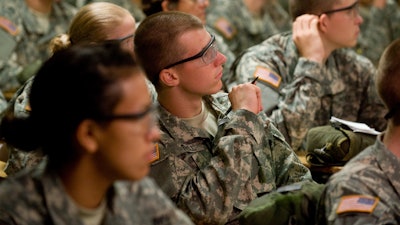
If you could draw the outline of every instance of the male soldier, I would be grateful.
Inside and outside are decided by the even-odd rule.
[[[8,99],[28,78],[34,74],[44,60],[46,60],[50,55],[48,48],[50,40],[58,34],[66,32],[71,19],[76,12],[76,8],[63,1],[47,0],[17,0],[13,1],[0,1],[0,43],[2,43],[0,50],[0,89]]]
[[[379,65],[376,81],[376,85],[379,95],[383,101],[388,112],[385,117],[388,121],[388,125],[386,129],[376,140],[375,144],[367,148],[353,158],[337,173],[333,175],[327,183],[320,202],[320,209],[318,215],[320,225],[347,224],[357,225],[362,224],[400,224],[400,182],[398,178],[398,174],[400,169],[400,144],[399,140],[400,130],[400,91],[398,87],[400,86],[400,69],[398,61],[400,54],[400,39],[397,39],[389,45],[383,53]]]
[[[221,34],[224,38],[226,42],[236,56],[249,47],[261,42],[273,34],[290,29],[290,19],[287,13],[278,2],[265,0],[261,1],[257,0],[238,0],[234,1],[230,0],[220,0],[220,2],[209,9],[209,12],[207,16],[207,24]]]
[[[400,8],[397,2],[390,0],[362,0],[360,3],[360,13],[364,20],[364,22],[361,26],[361,32],[358,43],[356,47],[357,52],[367,57],[376,65],[377,65],[381,54],[387,45],[392,41],[400,37]]]
[[[155,149],[151,172],[151,176],[155,178],[160,187],[170,196],[179,207],[189,214],[196,224],[224,224],[228,222],[236,223],[235,216],[252,200],[283,185],[311,179],[310,172],[300,161],[273,125],[266,120],[261,108],[260,91],[258,87],[249,83],[238,85],[229,94],[229,100],[226,93],[220,93],[223,64],[226,60],[225,56],[219,52],[215,44],[215,37],[208,32],[199,18],[182,12],[173,11],[156,13],[144,19],[136,31],[135,42],[135,55],[141,63],[149,79],[154,85],[158,93],[161,137]],[[227,110],[232,105],[232,112],[226,116]]]
[[[199,17],[206,26],[207,30],[215,36],[216,44],[218,46],[218,50],[223,54],[224,54],[227,59],[224,65],[224,68],[222,80],[224,84],[224,90],[227,86],[227,81],[230,80],[229,75],[230,68],[232,64],[236,57],[229,47],[225,42],[224,38],[217,32],[211,27],[206,25],[206,14],[210,4],[208,0],[196,0],[192,1],[180,0],[163,0],[159,1],[147,0],[143,0],[143,10],[147,16],[162,11],[179,11],[188,13]]]
[[[328,124],[332,116],[347,120],[366,123],[378,130],[383,130],[387,122],[383,119],[384,107],[376,93],[373,79],[375,68],[371,61],[348,48],[356,45],[362,19],[358,12],[358,0],[290,0],[291,15],[294,19],[292,32],[282,33],[268,39],[258,45],[248,49],[238,63],[234,71],[235,82],[240,83],[248,82],[256,76],[260,76],[257,85],[262,89],[262,100],[264,109],[270,117],[276,124],[294,150],[302,149],[302,143],[310,127],[320,126]]]

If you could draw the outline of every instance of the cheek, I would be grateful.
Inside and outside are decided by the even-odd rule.
[[[107,137],[108,142],[104,142],[101,150],[102,160],[105,165],[102,165],[106,168],[111,172],[113,177],[120,179],[137,180],[141,179],[148,174],[150,166],[148,162],[147,149],[145,143],[144,138],[138,135],[129,134],[121,130],[119,134],[115,135],[111,135]]]
[[[134,180],[138,180],[146,176],[149,171],[150,165],[148,161],[148,150],[147,146],[144,142],[144,138],[136,136],[130,138],[124,142],[120,142],[115,150],[116,154],[118,154],[117,159],[117,165],[123,174],[125,173],[128,179]]]

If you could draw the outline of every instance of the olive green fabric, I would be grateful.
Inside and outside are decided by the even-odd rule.
[[[371,145],[375,142],[376,136],[362,133],[354,132],[351,130],[333,123],[330,125],[322,126],[311,128],[308,133],[306,140],[307,160],[311,165],[318,166],[341,166],[360,152],[367,147]]]
[[[324,185],[311,181],[307,181],[282,187],[275,191],[262,196],[254,200],[239,214],[238,218],[241,225],[263,225],[267,224],[282,225],[305,225],[314,224],[316,208],[324,187]]]

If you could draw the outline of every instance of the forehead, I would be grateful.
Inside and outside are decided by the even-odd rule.
[[[197,52],[202,50],[208,43],[209,42],[211,37],[209,33],[204,29],[194,29],[192,30],[188,30],[178,37],[178,44],[189,51],[193,51]]]
[[[136,30],[136,26],[135,19],[129,14],[127,14],[127,15],[123,17],[119,24],[118,24],[110,30],[108,39],[118,39],[122,37],[124,37],[130,34],[134,34]]]

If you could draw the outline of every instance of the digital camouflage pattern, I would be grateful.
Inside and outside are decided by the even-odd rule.
[[[357,46],[355,48],[357,52],[367,57],[377,66],[381,55],[383,51],[391,42],[400,37],[400,8],[397,2],[391,1],[393,0],[388,0],[385,8],[379,9],[375,7],[368,6],[360,7],[360,13],[364,20],[360,27],[361,31],[358,42]]]
[[[196,224],[224,224],[228,221],[232,221],[235,216],[252,200],[263,194],[275,190],[281,186],[304,180],[311,180],[311,175],[307,167],[303,165],[276,128],[268,121],[263,113],[256,115],[246,110],[239,110],[232,112],[226,118],[224,114],[230,105],[225,103],[229,101],[226,93],[218,93],[213,96],[208,96],[204,98],[207,106],[218,120],[219,127],[215,137],[211,137],[205,130],[192,127],[182,120],[172,115],[160,105],[160,121],[161,138],[158,144],[159,159],[152,163],[150,176],[154,178],[163,191],[185,212],[189,215]]]
[[[321,225],[327,224],[331,225],[348,224],[356,225],[373,224],[400,224],[400,200],[399,196],[400,188],[400,181],[398,178],[398,171],[400,171],[400,162],[399,158],[386,148],[382,142],[380,137],[375,143],[356,156],[345,165],[342,170],[331,176],[326,186],[321,202],[321,206],[318,215]],[[353,204],[353,207],[347,207],[348,213],[336,213],[343,211],[340,201],[350,195],[361,200],[358,204]],[[347,198],[349,203],[351,198]],[[364,212],[359,212],[362,208]]]
[[[4,170],[8,176],[16,174],[19,171],[25,168],[30,168],[35,166],[41,162],[42,160],[46,158],[42,151],[39,150],[27,152],[17,149],[10,145],[7,145],[7,143],[4,143],[7,147],[9,153],[9,157],[6,166]],[[28,116],[30,111],[29,100],[28,96],[33,80],[34,76],[30,77],[22,87],[15,93],[13,97],[9,102],[8,107],[3,113],[12,113],[15,117],[24,118]]]
[[[329,124],[331,116],[351,121],[365,123],[381,132],[385,128],[386,122],[384,118],[386,111],[375,90],[374,77],[376,69],[371,61],[349,49],[338,49],[331,54],[323,66],[315,62],[300,57],[290,32],[287,32],[273,36],[260,44],[249,49],[242,57],[234,70],[234,82],[239,83],[248,82],[256,76],[260,76],[256,84],[261,88],[262,94],[263,107],[295,151],[301,149],[303,140],[310,128]]]
[[[27,79],[35,73],[41,63],[50,56],[49,47],[49,43],[52,38],[57,35],[66,32],[69,24],[73,16],[76,12],[76,8],[63,1],[54,1],[51,14],[49,16],[49,25],[47,30],[38,20],[38,16],[33,13],[28,7],[24,0],[17,0],[13,1],[0,1],[0,43],[2,43],[2,48],[0,48],[0,90],[5,94],[12,93],[18,89]]]
[[[286,29],[291,26],[290,20],[287,12],[277,3],[273,5],[276,7],[266,7],[265,11],[268,12],[259,17],[252,16],[245,5],[242,0],[233,1],[231,0],[221,0],[208,9],[207,20],[208,25],[218,31],[225,40],[225,42],[236,56],[240,54],[245,49],[261,42],[270,36]],[[274,15],[273,19],[270,15]]]
[[[39,225],[47,224],[84,225],[79,215],[77,206],[73,203],[68,195],[64,190],[63,186],[59,177],[53,173],[43,170],[42,163],[37,168],[22,173],[17,176],[3,180],[0,185],[0,220],[0,224]],[[107,197],[107,206],[102,225],[117,225],[136,224],[147,225],[160,224],[165,225],[188,224],[193,224],[187,216],[179,210],[151,179],[145,178],[138,182],[115,182],[109,191]]]

